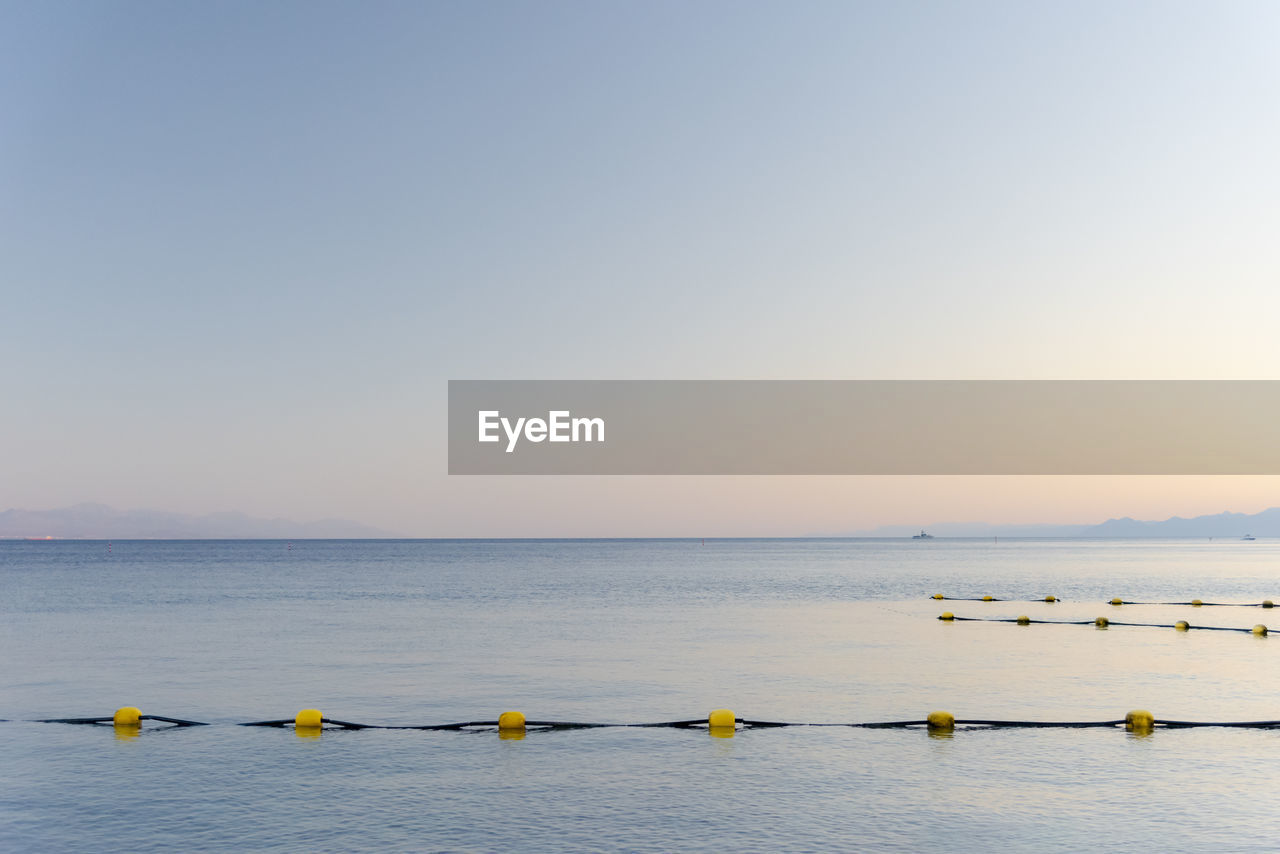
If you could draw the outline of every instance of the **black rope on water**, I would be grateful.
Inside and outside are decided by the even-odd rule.
[[[367,728],[394,729],[432,731],[460,731],[469,729],[488,728],[494,728],[499,726],[499,721],[472,721],[451,724],[437,725],[409,725],[366,727]],[[525,728],[544,730],[561,729],[565,730],[609,727],[618,725],[602,723],[543,721],[526,721]]]
[[[356,730],[374,728],[383,728],[374,726],[326,718],[322,718],[322,723],[328,724],[345,729]]]
[[[174,718],[156,715],[143,715],[137,718],[141,721],[153,721],[165,723],[180,727],[208,726],[208,723]],[[48,723],[81,724],[96,724],[113,723],[113,716],[82,718],[44,719],[33,722]],[[292,719],[287,722],[292,723]]]
[[[44,719],[35,721],[35,722],[48,723],[81,724],[96,724],[106,722],[113,722],[113,716],[105,716],[107,717],[83,718]]]
[[[1015,618],[984,618],[962,617],[955,616],[951,617],[940,617],[936,619],[948,622],[999,622],[1029,624],[1064,625],[1095,625],[1095,620],[1082,620],[1078,621],[1066,620],[1049,620],[1037,619],[1019,620]],[[1112,625],[1122,625],[1118,623],[1108,623]]]
[[[1259,603],[1229,603],[1196,601],[1180,602],[1145,602],[1124,600],[1118,604],[1125,605],[1171,606],[1206,607],[1255,607],[1269,609],[1275,607],[1274,603],[1263,602]],[[1109,601],[1107,604],[1116,604]]]
[[[967,621],[976,622],[1001,622],[1031,624],[1080,625],[1095,625],[1095,620],[1085,620],[1079,621],[1030,619],[1023,621],[1013,618],[984,618],[962,617],[955,616],[951,617],[940,617],[936,619],[949,622],[963,622]],[[1115,626],[1119,623],[1110,623]]]
[[[1010,602],[1052,604],[1059,604],[1066,601],[1058,597],[1051,597],[1032,599],[1007,599],[987,596],[981,597],[958,597],[944,596],[939,594],[929,597],[935,601],[952,601],[983,602],[987,603]]]
[[[1126,725],[1126,721],[1122,719],[1118,720],[1095,722],[1028,721],[985,720],[971,719],[957,719],[954,724],[959,725],[981,726],[993,728],[1100,728],[1120,726]]]
[[[1266,721],[1234,722],[1209,722],[1171,721],[1161,720],[1156,723],[1169,728],[1223,727],[1240,728],[1280,728],[1280,720]]]
[[[1177,624],[1153,624],[1117,621],[1108,619],[1105,624],[1100,624],[1095,620],[1055,620],[1003,618],[940,617],[936,618],[945,622],[986,622],[1053,625],[1083,625],[1113,627],[1144,627],[1174,629],[1180,628]],[[1253,628],[1228,627],[1188,624],[1184,630],[1225,631],[1252,634]]]
[[[1130,722],[1123,719],[1100,721],[1038,721],[982,719],[954,719],[953,726],[995,729],[1033,728],[1111,728],[1125,726]],[[708,728],[708,720],[704,719],[642,723],[611,723],[568,721],[527,721],[524,729],[541,731],[614,728]],[[789,727],[842,727],[872,729],[904,729],[918,727],[935,728],[929,720],[806,723],[778,721],[764,721],[736,718],[735,723],[746,729],[765,729]],[[498,729],[498,721],[471,721],[443,724],[409,725],[387,725],[365,724],[322,717],[323,724],[345,730],[473,731]],[[1161,720],[1152,720],[1151,727],[1178,729],[1213,727],[1265,729],[1280,729],[1280,720],[1229,722]],[[98,725],[111,723],[114,718],[109,717],[42,719],[33,722]],[[173,728],[211,725],[206,723],[155,715],[143,715],[140,719],[170,724]],[[238,723],[237,726],[282,728],[296,723],[293,719]],[[0,722],[13,722],[1,718]]]
[[[1108,600],[1103,604],[1116,605],[1156,606],[1217,607],[1241,607],[1271,609],[1276,607],[1275,603],[1270,600],[1266,600],[1256,603],[1240,603],[1206,602],[1195,600],[1180,602],[1149,602],[1122,600],[1120,601]],[[1047,597],[1043,599],[1006,599],[988,596],[980,597],[954,597],[935,594],[929,598],[938,601],[993,602],[1019,602],[1055,604],[1065,601],[1057,597]]]
[[[144,715],[139,719],[161,722],[183,727],[198,726],[206,726],[210,724],[202,722],[179,719],[155,715]]]
[[[470,721],[446,724],[432,725],[382,725],[364,724],[328,718],[321,718],[321,723],[348,730],[379,729],[429,730],[444,731],[457,731],[469,728],[486,727],[494,727],[498,726],[498,721]],[[295,725],[295,718],[240,723],[239,726],[254,727],[268,727],[281,728]]]
[[[526,721],[525,728],[554,729],[560,730],[621,727],[640,728],[687,728],[707,725],[707,719],[637,723],[612,723],[569,721]],[[404,725],[387,725],[365,724],[322,717],[322,724],[350,730],[375,729],[432,731],[458,731],[473,729],[498,727],[499,722],[495,720],[481,721],[468,721],[444,724]],[[295,725],[295,718],[239,723],[238,726],[282,728]],[[771,722],[748,722],[738,719],[739,724],[764,727],[775,726],[793,726],[798,724]],[[94,721],[112,721],[111,717],[96,719],[62,719],[54,722],[76,723]]]

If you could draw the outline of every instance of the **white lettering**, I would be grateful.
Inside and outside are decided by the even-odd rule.
[[[505,453],[512,453],[522,437],[529,442],[538,443],[548,440],[552,442],[603,442],[605,425],[603,417],[573,418],[569,410],[550,410],[547,419],[519,417],[513,420],[502,416],[499,410],[478,411],[478,442],[500,442],[499,427],[506,438]]]
[[[572,418],[572,442],[578,442],[582,441],[589,442],[604,442],[604,419],[598,418]],[[579,427],[584,427],[585,438],[579,438]],[[593,427],[595,432],[593,437]]]
[[[566,442],[570,441],[570,436],[566,429],[570,427],[570,422],[568,421],[569,411],[562,410],[558,411],[549,411],[549,424],[550,428],[549,439],[552,442]]]
[[[517,419],[513,429],[510,420],[506,418],[500,419],[509,441],[506,450],[507,454],[513,452],[515,446],[518,440],[520,431],[526,419],[522,417]]]
[[[498,442],[500,438],[496,435],[490,435],[488,431],[497,429],[499,425],[495,418],[499,415],[499,411],[478,411],[479,431],[478,442]],[[489,420],[492,418],[496,420]]]

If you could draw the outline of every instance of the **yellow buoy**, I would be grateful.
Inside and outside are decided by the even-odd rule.
[[[932,598],[936,600],[941,600],[946,599],[944,595],[940,593],[935,593],[937,594],[933,594]]]
[[[1056,597],[1052,595],[1048,595],[1043,600],[1048,603],[1053,603],[1058,601]]]
[[[1029,617],[1025,615],[1019,615],[1016,619],[1017,625],[1029,625],[1030,621]]]
[[[118,727],[123,726],[138,727],[141,723],[141,713],[139,708],[135,707],[121,707],[113,714],[113,725]]]
[[[1110,604],[1114,606],[1119,606],[1124,604],[1122,599],[1119,597],[1115,597],[1110,600]]]
[[[304,709],[299,711],[295,717],[295,727],[315,728],[323,726],[323,715],[321,711],[317,709]]]
[[[508,711],[501,714],[498,721],[498,728],[500,732],[505,731],[524,731],[526,724],[526,719],[523,713],[516,711]]]
[[[295,735],[300,738],[319,738],[323,730],[323,713],[317,709],[304,709],[299,711],[295,717]]]
[[[1151,730],[1156,722],[1151,712],[1143,710],[1135,710],[1129,712],[1125,718],[1126,729],[1131,730]]]
[[[1265,600],[1261,603],[1261,607],[1266,608],[1274,608],[1274,601],[1267,599],[1269,600]]]
[[[1187,621],[1177,621],[1174,627],[1177,631],[1184,632],[1189,630],[1190,626]]]
[[[982,597],[982,601],[988,602],[993,601],[994,601],[994,597],[990,595],[985,595]]]
[[[716,709],[711,712],[708,717],[708,725],[712,728],[734,728],[736,725],[736,717],[733,711],[726,709]]]
[[[1095,626],[1101,628],[1105,628],[1109,626],[1109,622],[1108,618],[1104,617],[1097,617],[1095,620]]]
[[[302,728],[318,728],[322,726],[323,722],[323,715],[321,711],[317,709],[304,709],[299,711],[295,717],[295,727]]]
[[[1191,606],[1196,607],[1201,607],[1203,604],[1202,600],[1198,599],[1193,599],[1190,603]]]
[[[926,722],[928,730],[938,730],[947,731],[954,730],[955,724],[955,718],[951,713],[943,711],[932,711],[927,716]]]
[[[1268,630],[1266,626],[1262,624],[1256,624],[1252,629],[1252,634],[1259,636],[1265,636],[1268,634]]]
[[[955,618],[953,612],[945,612],[940,615],[938,619],[944,621],[953,621]]]

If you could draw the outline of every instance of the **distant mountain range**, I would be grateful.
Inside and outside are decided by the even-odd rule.
[[[0,538],[115,539],[295,539],[318,538],[395,538],[396,534],[348,520],[330,519],[302,523],[286,519],[263,519],[236,512],[225,512],[198,516],[144,509],[122,511],[101,504],[83,503],[71,507],[43,510],[10,509],[0,513]]]
[[[146,509],[120,510],[102,504],[84,503],[69,507],[45,510],[11,509],[0,513],[0,538],[115,539],[233,539],[394,538],[402,535],[352,521],[339,519],[299,522],[283,518],[264,519],[236,512],[192,515]],[[933,523],[924,528],[937,537],[981,537],[1224,538],[1237,539],[1247,534],[1262,538],[1280,538],[1280,506],[1252,514],[1227,512],[1190,518],[1174,517],[1160,521],[1137,520],[1127,517],[1092,525],[957,523]],[[920,527],[892,525],[869,530],[838,533],[833,536],[878,537],[906,537],[920,532]]]
[[[1202,537],[1239,538],[1247,534],[1262,538],[1280,537],[1280,506],[1252,514],[1227,512],[1190,518],[1174,517],[1160,521],[1136,520],[1128,517],[1110,519],[1100,524],[1086,525],[1025,524],[1001,525],[986,523],[938,523],[924,527],[931,535],[946,537],[1031,537],[1198,538]],[[919,533],[920,528],[894,525],[849,534],[849,536],[902,537]]]

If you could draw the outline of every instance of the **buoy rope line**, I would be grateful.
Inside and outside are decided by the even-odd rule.
[[[138,725],[143,721],[154,721],[167,723],[180,727],[207,726],[207,723],[154,715],[122,715],[118,711],[115,716],[87,718],[70,718],[37,720],[31,722],[48,723],[85,724],[102,724],[111,723],[121,725]],[[129,719],[134,719],[137,723],[131,723]]]
[[[1276,607],[1274,602],[1268,599],[1258,603],[1241,603],[1207,602],[1197,599],[1181,602],[1145,602],[1124,600],[1118,596],[1106,602],[1112,606],[1133,605],[1165,606],[1216,607],[1257,607],[1267,609]],[[942,601],[1003,602],[1038,602],[1055,603],[1064,601],[1057,597],[1050,595],[1040,599],[1004,599],[988,595],[979,597],[953,597],[939,593],[931,595],[930,599]]]
[[[1108,604],[1117,606],[1122,605],[1176,606],[1205,607],[1255,607],[1269,609],[1276,607],[1272,600],[1265,600],[1259,603],[1241,603],[1207,602],[1199,600],[1192,600],[1184,602],[1147,602],[1113,599],[1108,601]]]
[[[1150,712],[1139,710],[1130,712],[1122,719],[1102,721],[1041,721],[974,719],[958,719],[948,712],[934,711],[922,720],[831,723],[803,723],[755,720],[738,717],[729,709],[716,709],[705,718],[651,723],[607,723],[552,721],[528,721],[521,712],[507,711],[493,721],[469,721],[449,724],[399,725],[362,724],[324,717],[318,709],[303,709],[294,718],[241,723],[236,726],[293,728],[300,734],[317,734],[325,728],[341,730],[497,731],[507,735],[523,733],[528,730],[542,731],[599,728],[652,728],[705,729],[715,735],[728,735],[740,729],[795,727],[841,727],[879,729],[901,729],[923,727],[931,731],[950,731],[960,727],[973,729],[1022,728],[1112,728],[1122,726],[1131,731],[1148,731],[1154,728],[1222,727],[1267,729],[1280,728],[1280,720],[1232,722],[1187,721],[1156,719]],[[110,717],[44,719],[31,722],[98,725],[111,724],[116,731],[131,734],[139,732],[143,721],[153,721],[171,725],[160,729],[207,726],[212,724],[157,715],[142,715],[136,707],[123,707]]]
[[[1055,620],[1033,619],[1023,614],[1014,618],[958,617],[951,612],[945,612],[936,619],[946,622],[987,622],[1010,623],[1021,625],[1043,624],[1050,625],[1091,625],[1099,628],[1120,627],[1141,627],[1174,629],[1181,632],[1196,630],[1238,632],[1264,637],[1270,633],[1266,625],[1258,624],[1250,628],[1193,625],[1186,621],[1178,621],[1172,624],[1155,624],[1113,621],[1106,617],[1098,617],[1091,620]]]
[[[936,593],[929,597],[935,600],[958,601],[1004,602],[1042,602],[1053,603],[1063,601],[1054,595],[1047,596],[1042,599],[1004,599],[988,595],[979,597],[960,597],[946,596],[940,593]]]

